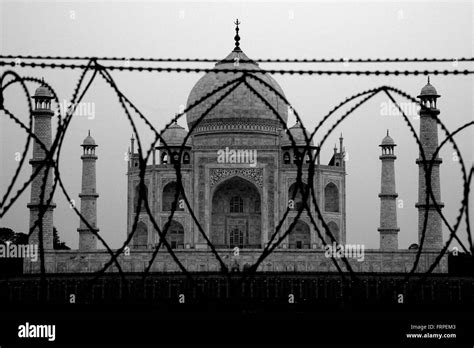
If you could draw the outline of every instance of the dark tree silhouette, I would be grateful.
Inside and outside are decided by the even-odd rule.
[[[20,244],[27,244],[28,242],[28,236],[24,233],[20,233],[22,232],[15,233],[12,229],[4,227],[0,227],[0,243],[5,244],[6,242],[10,242],[10,243],[19,245]]]
[[[60,241],[59,235],[57,230],[56,227],[53,227],[53,246],[54,250],[70,250],[70,249],[65,243]]]

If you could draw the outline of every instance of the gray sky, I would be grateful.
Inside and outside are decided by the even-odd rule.
[[[234,48],[234,19],[241,19],[241,47],[250,58],[298,58],[473,57],[473,6],[471,1],[369,2],[207,2],[64,2],[2,2],[0,6],[0,50],[2,54],[29,55],[223,58]],[[341,130],[349,157],[347,165],[347,242],[364,244],[369,248],[378,248],[380,172],[379,145],[388,127],[397,145],[396,179],[399,198],[403,200],[403,208],[398,209],[399,246],[404,249],[417,240],[417,212],[414,205],[417,200],[417,146],[401,116],[382,115],[388,98],[380,94],[360,108],[335,130],[323,148],[322,163],[326,164]],[[94,107],[95,117],[79,116],[74,118],[63,146],[60,167],[62,178],[70,195],[78,202],[81,182],[81,144],[89,128],[98,145],[97,188],[100,195],[98,202],[98,225],[104,238],[113,248],[121,245],[126,235],[126,163],[123,157],[128,148],[131,129],[114,93],[102,79],[98,78],[83,100]],[[427,81],[424,76],[396,77],[301,76],[273,75],[311,131],[325,114],[346,97],[377,86],[390,85],[416,96]],[[186,101],[190,90],[202,74],[117,72],[111,72],[119,87],[143,112],[157,129],[161,129]],[[443,123],[452,131],[473,118],[473,76],[432,76],[431,81],[441,95],[438,105]],[[0,191],[2,196],[16,167],[15,153],[23,150],[25,134],[2,114],[0,121]],[[462,187],[459,163],[453,159],[453,147],[447,146],[440,152],[444,162],[441,167],[442,198],[448,220],[453,223],[460,206]],[[441,69],[454,69],[453,62],[439,64],[332,64],[294,65],[260,64],[261,68],[366,69]],[[15,70],[25,76],[44,77],[56,89],[61,101],[70,98],[80,72],[75,70],[28,69]],[[62,240],[77,249],[79,220],[59,191],[56,195],[55,224]],[[30,193],[28,188],[0,224],[20,232],[28,231],[29,212],[26,207]],[[26,104],[17,86],[6,93],[6,106],[26,122]],[[457,135],[456,140],[469,169],[473,160],[473,128]],[[32,172],[27,162],[20,177],[22,183]],[[472,64],[458,63],[458,69],[473,68]],[[412,117],[412,124],[418,130],[420,122]],[[151,140],[142,123],[144,139]],[[212,63],[191,66],[213,67]],[[321,139],[326,126],[316,139]],[[461,227],[461,240],[466,239]],[[37,86],[30,86],[31,94]]]

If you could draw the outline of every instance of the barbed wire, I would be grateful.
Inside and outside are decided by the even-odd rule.
[[[158,141],[171,154],[171,149],[161,135],[175,122],[202,103],[209,102],[210,98],[220,94],[200,116],[190,129],[179,150],[181,158],[187,140],[209,112],[238,87],[244,86],[271,111],[289,137],[293,151],[299,151],[295,141],[285,121],[273,106],[249,81],[258,83],[292,109],[303,130],[306,144],[304,149],[312,159],[308,168],[303,168],[303,160],[297,162],[296,189],[293,193],[293,200],[299,192],[303,194],[303,204],[297,209],[292,221],[284,232],[280,231],[291,209],[288,205],[265,247],[256,261],[242,277],[242,282],[256,273],[263,261],[287,238],[305,211],[323,246],[327,244],[323,234],[328,235],[331,242],[337,242],[337,238],[327,224],[318,204],[314,182],[315,160],[319,155],[321,148],[333,130],[358,108],[380,92],[384,92],[399,110],[417,143],[422,160],[426,184],[425,203],[433,205],[450,232],[450,237],[424,275],[431,273],[445,254],[452,240],[456,239],[466,252],[473,252],[468,207],[472,170],[468,174],[461,154],[453,138],[455,134],[473,125],[473,122],[464,124],[451,134],[437,117],[436,120],[446,135],[446,139],[438,146],[432,158],[426,158],[422,144],[403,110],[389,92],[395,93],[425,108],[414,97],[393,87],[383,86],[355,94],[341,102],[325,116],[309,136],[298,114],[285,97],[271,85],[259,77],[263,73],[309,75],[424,75],[472,75],[474,70],[396,70],[374,71],[308,70],[216,69],[190,68],[109,66],[98,64],[97,60],[124,60],[116,57],[93,58],[79,57],[0,56],[3,59],[88,60],[88,64],[71,64],[10,62],[0,61],[0,66],[63,69],[83,69],[73,94],[71,106],[64,117],[60,115],[55,138],[50,149],[34,134],[30,104],[30,126],[22,123],[12,112],[5,108],[4,92],[7,87],[21,82],[29,100],[30,96],[25,86],[25,81],[38,83],[39,79],[30,77],[21,77],[15,73],[15,79],[1,86],[0,109],[28,134],[24,155],[32,138],[41,148],[46,159],[17,194],[5,205],[24,162],[20,162],[6,193],[1,201],[1,217],[7,212],[19,196],[35,177],[45,169],[47,174],[43,175],[40,200],[43,208],[30,229],[29,235],[39,226],[41,270],[42,278],[46,275],[43,245],[42,221],[47,207],[51,202],[58,183],[69,202],[70,198],[62,182],[58,166],[61,148],[78,100],[82,98],[98,73],[115,92],[137,139],[139,160],[139,180],[138,211],[135,215],[131,230],[122,246],[115,252],[111,249],[86,218],[74,207],[75,213],[104,245],[111,258],[96,274],[95,280],[113,264],[117,266],[120,275],[125,278],[118,258],[133,239],[137,229],[142,202],[147,216],[159,237],[159,242],[151,253],[151,257],[144,272],[144,279],[150,270],[162,244],[180,269],[192,280],[192,276],[176,255],[166,238],[181,192],[193,222],[219,264],[223,273],[229,275],[228,267],[211,241],[192,208],[182,181],[181,162],[173,163],[178,186],[167,222],[162,229],[155,219],[146,195],[145,175],[148,161]],[[228,73],[234,75],[232,79],[211,90],[172,118],[163,130],[157,131],[142,112],[125,96],[113,79],[109,71],[121,71],[190,73],[195,72]],[[449,141],[458,155],[463,177],[463,199],[454,225],[450,225],[441,210],[431,186],[431,175],[434,161],[441,148]],[[329,118],[340,108],[357,99],[361,99],[339,118],[325,134],[314,153],[309,150],[314,137]],[[156,137],[145,154],[139,133],[130,112],[129,107],[148,125]],[[474,61],[474,58],[444,59],[395,59],[340,60],[339,62],[421,62]],[[428,212],[426,208],[424,217],[420,243],[412,268],[407,274],[405,281],[416,271],[421,257],[428,221]],[[144,58],[132,58],[128,61],[179,62],[208,62],[208,60]],[[469,249],[464,246],[457,234],[463,215],[466,221]],[[52,169],[56,175],[49,197],[45,198],[48,172]],[[274,60],[283,63],[334,62],[324,60]],[[352,278],[357,276],[344,254],[341,260]],[[79,90],[87,72],[93,72],[92,77],[80,95]],[[330,257],[339,273],[345,280],[345,273],[335,256]],[[318,225],[307,201],[310,196],[323,232]],[[55,102],[60,104],[52,87],[46,84],[47,88],[52,92]],[[3,74],[1,82],[11,71]]]
[[[462,70],[317,70],[301,69],[297,70],[275,69],[245,69],[250,73],[263,73],[285,75],[285,74],[296,75],[350,75],[361,76],[359,75],[369,76],[373,75],[378,76],[386,76],[435,75],[470,75],[474,74],[474,70],[470,70],[466,69]],[[213,68],[187,68],[171,67],[119,66],[108,65],[101,68],[109,70],[146,72],[189,73],[216,73],[220,72],[229,73],[240,73],[241,71],[234,69],[220,68],[217,70]],[[62,69],[84,69],[88,66],[84,64],[29,63],[21,62],[10,62],[0,61],[0,66],[41,68]]]
[[[276,58],[256,59],[252,59],[253,62],[262,63],[440,63],[449,62],[453,63],[460,62],[474,62],[474,57],[430,58],[411,58],[407,57],[403,58],[351,58],[343,57],[341,58],[304,58],[282,59]],[[0,55],[0,59],[23,59],[28,60],[32,59],[39,60],[89,60],[94,59],[104,61],[118,61],[141,62],[171,62],[188,63],[192,62],[201,63],[211,63],[220,61],[223,59],[197,58],[179,58],[125,57],[107,57],[77,56],[73,57],[67,56],[51,56],[29,55]]]

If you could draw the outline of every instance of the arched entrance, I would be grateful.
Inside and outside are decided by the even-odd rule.
[[[293,200],[294,204],[291,206],[292,210],[298,210],[302,209],[304,205],[303,202],[303,198],[306,194],[307,196],[307,200],[306,200],[309,207],[310,202],[309,197],[309,187],[304,183],[303,183],[299,186],[298,183],[293,183],[290,187],[288,191],[288,200]]]
[[[176,198],[176,191],[178,191],[178,186],[176,182],[173,181],[169,183],[163,188],[162,197],[162,211],[172,211],[173,209],[173,205],[176,204],[174,208],[175,211],[182,211],[185,209],[181,206],[180,202],[182,198],[182,194],[180,191],[176,200],[175,196]]]
[[[339,212],[339,191],[337,187],[334,183],[331,183],[327,184],[324,190],[325,207],[325,211],[328,212]]]
[[[309,227],[306,223],[302,221],[298,221],[295,225],[290,233],[289,238],[289,247],[293,249],[310,249],[310,231]]]
[[[184,248],[184,229],[181,223],[178,222],[174,220],[172,220],[169,226],[169,228],[166,235],[166,238],[170,245],[172,249],[183,248]]]
[[[210,238],[212,243],[217,247],[234,248],[232,247],[248,248],[252,247],[261,248],[261,199],[260,194],[256,186],[248,180],[235,176],[222,182],[215,190],[212,197],[211,231]]]
[[[132,247],[135,248],[147,248],[148,230],[146,225],[143,221],[139,221],[136,227],[136,229],[134,234],[132,238]]]

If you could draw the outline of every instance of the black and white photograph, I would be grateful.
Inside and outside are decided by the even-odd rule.
[[[474,347],[474,263],[472,189],[474,150],[474,2],[470,0],[379,0],[292,1],[252,0],[197,1],[125,0],[0,0],[0,347],[48,346],[81,347],[200,346],[353,346]]]

